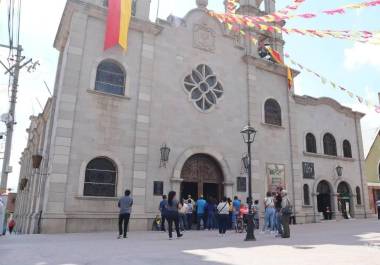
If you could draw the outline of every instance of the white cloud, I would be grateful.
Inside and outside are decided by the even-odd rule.
[[[380,46],[370,44],[356,43],[352,48],[345,49],[344,54],[345,58],[344,59],[344,66],[347,70],[351,71],[359,69],[364,66],[370,66],[376,68],[380,73]]]

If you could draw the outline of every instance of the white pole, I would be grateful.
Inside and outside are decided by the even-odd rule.
[[[158,0],[157,7],[156,18],[156,22],[158,20],[159,12],[160,4],[160,0]]]

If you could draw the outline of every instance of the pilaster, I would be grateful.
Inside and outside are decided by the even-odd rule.
[[[146,187],[148,163],[148,152],[151,117],[151,101],[153,82],[154,77],[153,72],[155,41],[155,36],[147,31],[143,33],[142,47],[140,73],[139,90],[136,119],[136,125],[135,146],[133,168],[132,193],[134,198],[134,212],[137,214],[141,214],[145,213],[145,201],[147,192]]]
[[[72,17],[68,39],[64,53],[65,58],[62,63],[62,67],[56,103],[56,110],[54,114],[54,121],[51,147],[49,153],[50,159],[48,176],[45,191],[46,195],[44,203],[43,211],[42,232],[46,233],[53,232],[65,232],[65,201],[70,152],[72,144],[72,135],[76,103],[80,77],[83,52],[83,48],[86,36],[86,31],[88,15],[83,13],[75,12]]]

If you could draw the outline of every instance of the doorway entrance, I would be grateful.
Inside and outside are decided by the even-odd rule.
[[[345,219],[351,219],[353,214],[352,212],[351,201],[352,196],[350,186],[345,182],[341,182],[338,186],[337,192],[338,194],[338,204],[339,210],[342,215]]]
[[[324,213],[325,220],[326,219],[331,219],[331,216],[326,216],[326,213],[328,213],[328,208],[332,213],[331,202],[331,191],[330,186],[328,182],[323,180],[323,181],[320,182],[317,187],[317,194],[318,192],[317,198],[317,202],[318,212],[320,212]]]
[[[183,181],[181,185],[181,198],[187,198],[190,194],[194,200],[198,199],[202,194],[206,200],[211,197],[219,201],[222,197],[224,193],[223,180],[223,174],[221,168],[219,164],[215,159],[208,155],[204,154],[198,154],[189,158],[185,163],[182,169],[181,173],[181,177]]]

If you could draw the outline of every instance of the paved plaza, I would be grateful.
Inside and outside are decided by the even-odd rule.
[[[283,239],[275,238],[271,235],[257,233],[257,242],[243,242],[244,235],[230,232],[224,237],[219,237],[216,232],[200,231],[185,232],[184,238],[169,241],[166,234],[159,232],[131,232],[129,238],[124,240],[117,240],[115,233],[48,235],[23,235],[9,236],[0,238],[0,265],[118,265],[122,264],[135,265],[151,265],[155,264],[174,265],[195,265],[199,264],[210,265],[221,265],[225,264],[238,265],[248,264],[283,265],[296,265],[300,264],[311,265],[317,264],[346,265],[380,264],[380,222],[374,219],[366,220],[333,221],[326,223],[292,226],[292,239]]]

